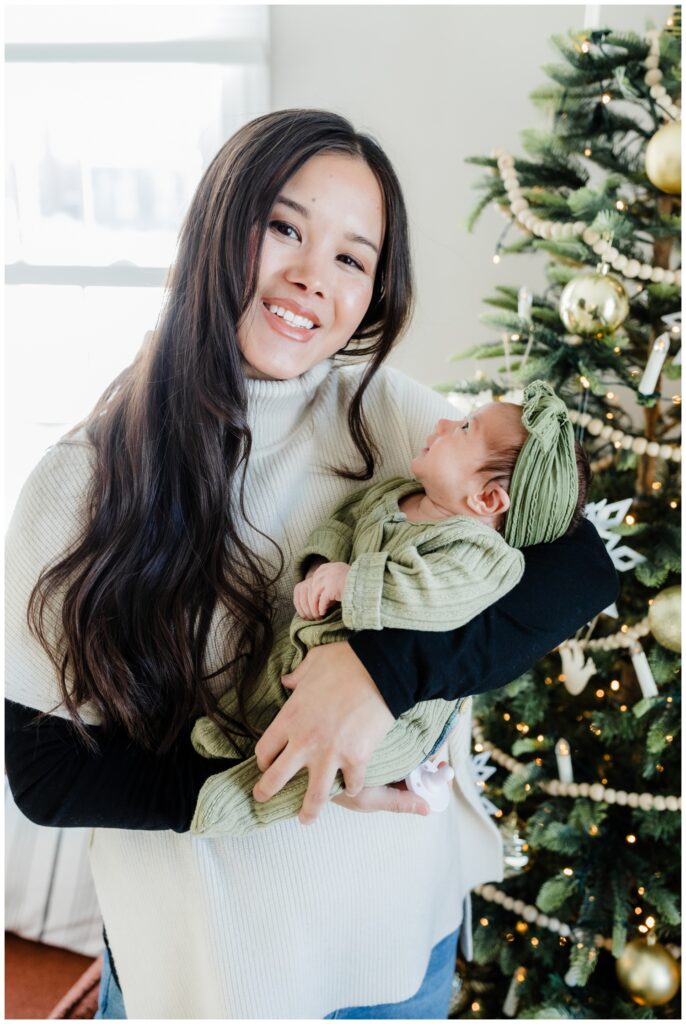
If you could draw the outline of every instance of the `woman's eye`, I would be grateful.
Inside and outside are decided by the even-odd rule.
[[[342,254],[338,258],[340,261],[344,262],[346,266],[351,266],[364,272],[364,267],[356,260],[352,257],[346,254]]]
[[[276,220],[272,220],[268,226],[286,237],[291,237],[299,239],[299,234],[295,228],[286,222]]]

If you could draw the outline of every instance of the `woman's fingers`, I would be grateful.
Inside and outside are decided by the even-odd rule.
[[[298,816],[300,822],[307,825],[315,821],[325,804],[329,801],[331,789],[335,780],[337,768],[329,763],[319,768],[310,768],[309,773],[309,778],[306,796]]]
[[[255,747],[255,753],[257,765],[261,772],[265,772],[286,747],[288,742],[287,736],[279,730],[272,727],[275,723],[272,723],[259,740]]]
[[[283,788],[298,771],[305,766],[306,759],[301,752],[295,753],[287,746],[266,770],[258,782],[253,788],[253,797],[259,802],[264,802],[268,800]],[[258,768],[260,764],[258,759]]]
[[[431,813],[428,804],[420,797],[408,790],[389,786],[368,787],[361,790],[358,796],[352,797],[346,793],[341,793],[333,798],[333,802],[337,803],[347,809],[362,812],[370,812],[385,811],[393,813],[409,813],[427,817]]]
[[[365,772],[364,767],[358,766],[342,769],[345,785],[345,793],[351,797],[356,797],[363,790]]]

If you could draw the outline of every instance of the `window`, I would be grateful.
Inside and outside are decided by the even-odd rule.
[[[132,360],[146,333],[155,326],[181,222],[200,177],[221,145],[240,125],[269,109],[267,6],[101,6],[6,7],[6,403],[9,444],[6,456],[6,517],[12,510],[22,483],[45,449],[88,412],[109,381]]]

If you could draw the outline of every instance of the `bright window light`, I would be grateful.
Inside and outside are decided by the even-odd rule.
[[[10,6],[5,10],[6,76],[5,318],[6,422],[5,520],[6,524],[24,480],[47,448],[88,413],[109,382],[133,359],[148,331],[154,329],[163,303],[166,274],[175,254],[179,229],[199,180],[219,148],[243,124],[269,109],[268,5],[224,5]]]

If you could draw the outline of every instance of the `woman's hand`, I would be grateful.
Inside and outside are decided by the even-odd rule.
[[[295,586],[293,598],[296,611],[303,619],[312,620],[322,618],[333,604],[342,600],[342,595],[350,568],[348,564],[341,562],[324,562],[308,571],[306,578]]]
[[[412,813],[427,817],[431,812],[429,806],[422,798],[408,790],[404,782],[399,782],[384,786],[363,788],[357,797],[351,797],[344,792],[332,798],[332,802],[336,803],[348,809],[364,812],[372,812],[383,811],[399,813]]]
[[[283,678],[283,684],[294,692],[258,742],[255,749],[258,767],[264,774],[252,791],[256,801],[265,802],[278,792],[303,766],[309,770],[308,788],[299,816],[301,823],[308,824],[314,821],[329,798],[330,790],[338,770],[343,772],[347,797],[356,797],[363,788],[366,766],[371,756],[393,724],[394,719],[372,679],[347,642],[335,642],[312,649],[294,672]],[[376,793],[362,802],[375,800],[400,803],[396,793],[381,795]],[[395,809],[389,805],[361,809]]]

